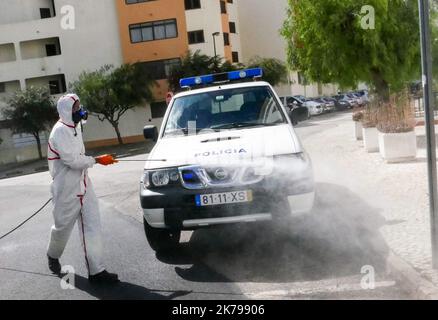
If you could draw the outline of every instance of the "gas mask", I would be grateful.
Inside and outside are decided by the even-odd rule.
[[[75,124],[77,124],[82,121],[82,123],[85,123],[88,118],[88,112],[82,105],[79,110],[75,112],[72,113],[72,119]]]

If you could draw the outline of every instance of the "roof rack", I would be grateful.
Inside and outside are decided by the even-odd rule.
[[[198,76],[196,77],[184,78],[180,80],[180,84],[181,88],[190,90],[194,87],[205,87],[209,85],[221,84],[222,83],[256,80],[260,79],[263,75],[263,68],[254,68],[252,69],[247,69],[235,71],[206,75]]]

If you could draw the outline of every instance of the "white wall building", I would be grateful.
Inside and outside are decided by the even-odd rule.
[[[237,5],[233,2],[226,2],[226,15],[221,15],[221,1],[203,0],[199,9],[195,10],[186,10],[185,14],[188,32],[199,30],[203,30],[205,40],[203,43],[193,44],[189,44],[189,49],[193,52],[200,49],[205,55],[214,56],[214,52],[213,33],[219,32],[220,34],[215,38],[216,54],[228,58],[232,58],[227,56],[227,49],[241,57],[241,49],[240,38],[237,33],[230,29],[229,23],[237,25],[238,17]],[[227,48],[224,44],[223,33],[228,33],[231,48]]]
[[[5,107],[5,101],[12,92],[34,85],[48,85],[55,99],[68,90],[69,83],[74,82],[83,71],[93,71],[106,64],[117,66],[122,63],[122,58],[116,8],[113,0],[0,0],[0,101],[0,110]],[[0,117],[0,138],[4,141],[0,146],[0,164],[26,160],[37,157],[36,147],[29,137],[12,134]],[[128,112],[121,123],[121,134],[126,137],[141,135],[143,127],[150,115],[146,114],[146,108],[138,108],[134,111]],[[93,146],[93,141],[112,140],[116,137],[113,128],[107,123],[102,123],[92,116],[84,130],[84,140]],[[42,149],[45,153],[45,144]]]
[[[286,17],[288,2],[287,0],[240,0],[235,2],[238,8],[239,20],[239,26],[242,50],[243,61],[246,62],[254,56],[258,56],[266,58],[276,58],[286,62],[286,42],[280,34],[280,30]],[[297,73],[291,73],[289,79],[290,83],[276,88],[279,95],[303,95],[310,97],[333,94],[337,93],[337,88],[331,85],[323,86],[315,84],[304,86],[300,84]]]

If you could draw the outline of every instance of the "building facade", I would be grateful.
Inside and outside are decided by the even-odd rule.
[[[267,58],[276,58],[284,62],[286,61],[286,42],[280,34],[280,31],[287,16],[288,0],[271,0],[267,1],[259,0],[236,0],[240,29],[240,33],[242,53],[242,59],[244,63],[256,56]],[[277,87],[276,89],[279,95],[303,95],[307,97],[315,97],[325,95],[337,94],[338,86],[331,85],[311,84],[307,84],[305,80],[295,72],[289,74],[289,83]]]
[[[142,129],[146,123],[160,127],[166,107],[165,98],[168,91],[167,77],[173,65],[181,64],[181,59],[189,51],[199,51],[210,56],[217,55],[232,63],[247,63],[253,56],[273,57],[286,61],[285,44],[279,33],[286,12],[287,0],[69,0],[0,0],[0,137],[3,141],[0,145],[0,164],[36,159],[38,154],[33,136],[13,134],[1,116],[1,110],[12,93],[30,86],[47,86],[55,99],[68,91],[71,83],[77,80],[81,72],[98,70],[105,65],[119,66],[124,63],[142,63],[158,84],[154,89],[155,102],[131,110],[125,114],[120,123],[120,130],[125,142],[142,141]],[[96,117],[90,117],[83,134],[86,146],[90,148],[118,143],[115,132],[108,122],[100,122]],[[295,94],[316,95],[320,92],[330,92],[329,88],[306,87],[299,85],[296,74],[290,74],[290,83],[277,88],[280,95]],[[46,142],[48,133],[41,133],[42,143]]]
[[[129,111],[120,123],[121,134],[126,142],[141,141],[143,125],[148,124],[160,125],[166,107],[165,99],[168,89],[166,78],[170,69],[190,50],[194,52],[198,50],[210,56],[216,54],[231,62],[240,62],[241,50],[240,39],[237,33],[237,8],[231,0],[37,0],[1,0],[0,5],[0,110],[6,106],[7,99],[14,92],[32,86],[47,86],[55,99],[69,90],[69,85],[76,80],[82,72],[97,70],[105,65],[119,66],[123,63],[142,62],[158,84],[154,91],[155,102]],[[0,164],[34,159],[37,155],[34,139],[28,135],[13,134],[0,116]],[[83,133],[87,148],[113,144],[117,142],[113,128],[106,122],[101,122],[91,116]],[[43,144],[47,139],[47,133],[41,133]]]
[[[241,54],[240,38],[237,33],[236,24],[238,18],[236,5],[230,0],[141,0],[117,0],[118,23],[124,63],[143,63],[146,69],[159,84],[154,93],[156,102],[151,104],[151,122],[159,125],[166,109],[165,98],[168,91],[168,87],[166,79],[172,66],[180,63],[182,57],[186,55],[188,51],[195,52],[199,50],[203,53],[212,56],[218,55],[231,62],[237,63]]]

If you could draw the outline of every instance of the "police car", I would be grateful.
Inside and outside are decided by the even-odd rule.
[[[314,182],[311,162],[296,134],[288,114],[271,85],[260,80],[264,72],[259,68],[181,79],[180,84],[185,91],[175,95],[170,101],[160,132],[153,126],[145,126],[144,131],[145,139],[153,139],[156,143],[146,163],[140,185],[140,198],[144,216],[144,229],[150,246],[156,251],[168,250],[179,245],[181,231],[219,225],[288,219],[305,214],[312,209],[314,200]]]

